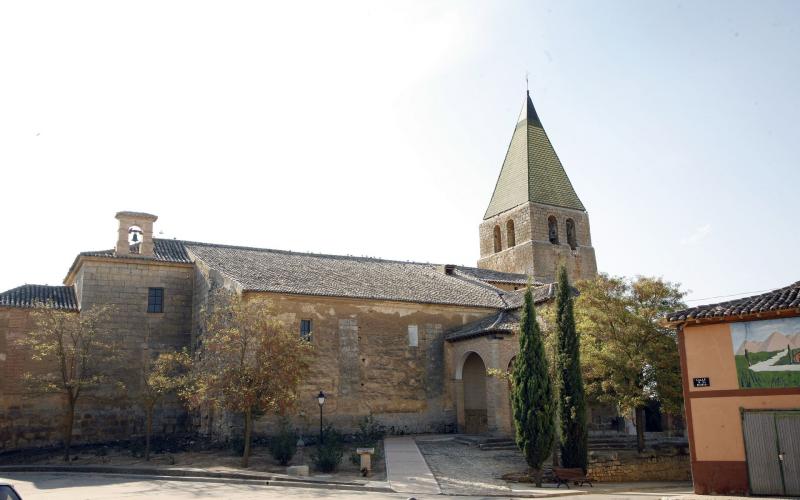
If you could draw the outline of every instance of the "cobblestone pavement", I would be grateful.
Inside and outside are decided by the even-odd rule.
[[[418,446],[438,482],[443,493],[457,495],[499,495],[511,493],[511,484],[500,478],[504,473],[523,472],[527,470],[527,464],[518,451],[508,450],[484,451],[474,447],[455,442],[451,437],[431,437],[419,436],[416,440]]]

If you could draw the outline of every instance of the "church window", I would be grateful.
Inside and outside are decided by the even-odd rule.
[[[312,323],[310,319],[302,319],[300,322],[300,337],[302,340],[309,341],[311,340],[311,333],[312,335],[311,325]]]
[[[567,238],[569,246],[574,250],[578,247],[577,240],[575,224],[574,220],[570,218],[566,220],[566,226]]]
[[[548,236],[550,243],[555,244],[559,244],[557,221],[553,215],[548,218]]]
[[[163,313],[163,308],[164,288],[149,288],[148,293],[148,304],[147,313]]]
[[[494,244],[494,252],[498,252],[501,251],[502,246],[501,245],[501,230],[499,225],[495,225],[493,234]]]
[[[507,245],[509,248],[515,246],[515,229],[513,220],[508,220],[506,224],[507,234]]]
[[[418,325],[408,325],[408,343],[409,347],[418,347]]]

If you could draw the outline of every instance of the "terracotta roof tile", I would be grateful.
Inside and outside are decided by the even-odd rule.
[[[669,322],[682,322],[697,319],[727,318],[742,315],[773,311],[793,309],[800,309],[800,281],[791,285],[759,295],[708,305],[703,305],[675,312],[668,315],[666,319]]]
[[[442,304],[503,309],[519,301],[516,292],[505,292],[491,283],[527,284],[526,275],[460,266],[454,266],[451,273],[445,272],[444,266],[426,263],[396,261],[362,257],[317,254],[154,238],[154,257],[140,257],[136,255],[117,256],[113,250],[83,252],[78,256],[113,258],[141,258],[167,262],[190,263],[196,258],[240,284],[243,290],[267,292]]]
[[[63,310],[77,311],[78,307],[74,289],[68,286],[26,285],[28,284],[0,293],[0,307],[11,307],[26,308],[39,307],[43,306]]]
[[[506,292],[467,273],[455,272],[447,275],[440,265],[359,257],[300,253],[278,250],[250,248],[191,242],[183,242],[189,252],[198,259],[237,282],[247,291],[253,291],[400,301],[494,308],[504,308],[508,305],[504,299]]]

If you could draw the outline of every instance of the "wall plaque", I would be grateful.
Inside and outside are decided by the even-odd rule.
[[[693,378],[693,383],[694,387],[710,387],[710,378],[708,377],[700,377],[698,378]]]

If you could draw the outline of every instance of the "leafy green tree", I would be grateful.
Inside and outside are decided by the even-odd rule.
[[[552,451],[555,429],[555,407],[548,365],[534,308],[531,290],[529,285],[524,297],[524,304],[521,314],[519,335],[520,351],[516,359],[513,372],[512,403],[516,433],[516,442],[532,471],[536,486],[542,486],[542,465]]]
[[[576,305],[579,330],[582,332],[581,355],[587,394],[596,400],[617,405],[623,412],[634,412],[637,431],[637,449],[644,450],[645,407],[650,400],[657,400],[666,414],[679,415],[682,407],[680,365],[675,331],[660,324],[660,320],[669,312],[686,307],[681,299],[685,294],[678,285],[659,278],[641,277],[632,280],[600,274],[597,278],[578,283],[580,293]]]
[[[23,380],[30,395],[57,394],[62,396],[64,404],[63,427],[64,460],[69,462],[74,421],[77,404],[87,392],[106,386],[121,385],[115,369],[119,351],[108,325],[113,310],[106,306],[95,306],[83,310],[79,313],[57,309],[50,303],[41,303],[32,314],[34,326],[19,339],[18,344],[30,349],[32,359],[38,362],[37,370],[23,374]]]
[[[248,467],[254,414],[267,413],[283,414],[295,405],[299,386],[309,367],[311,344],[288,331],[275,316],[268,300],[256,296],[251,298],[235,295],[212,298],[212,309],[202,314],[206,332],[202,335],[193,366],[192,387],[188,392],[190,405],[198,407],[208,404],[228,411],[240,413],[244,418],[242,467]]]
[[[586,405],[580,359],[580,338],[576,330],[573,307],[573,290],[569,282],[566,267],[560,266],[556,302],[556,334],[557,338],[556,377],[560,394],[558,411],[560,425],[559,436],[562,467],[580,468],[586,471],[588,459],[588,439],[586,419]]]

